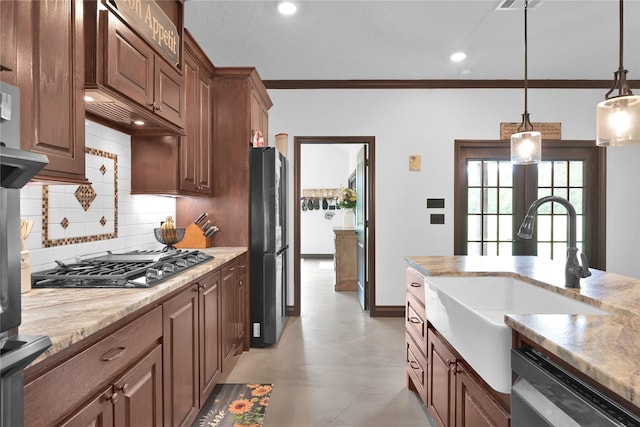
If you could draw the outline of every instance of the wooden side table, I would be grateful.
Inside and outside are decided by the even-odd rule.
[[[355,228],[338,227],[334,227],[335,239],[335,252],[334,259],[336,279],[335,291],[357,291],[357,275],[358,271],[357,264],[357,234]]]

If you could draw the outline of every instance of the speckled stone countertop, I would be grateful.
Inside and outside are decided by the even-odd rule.
[[[199,265],[148,289],[137,288],[133,289],[99,289],[95,288],[77,289],[34,289],[22,295],[22,322],[19,328],[19,334],[36,335],[48,335],[53,345],[34,362],[34,364],[41,361],[138,310],[168,294],[247,251],[245,247],[204,248],[201,251],[214,256],[214,259]]]
[[[502,275],[511,276],[610,311],[611,315],[569,315],[553,314],[505,315],[505,324],[579,370],[636,406],[640,408],[640,280],[591,268],[592,276],[581,280],[581,289],[564,288],[564,262],[554,262],[526,256],[502,257],[428,256],[410,256],[405,258],[409,265],[428,275],[441,276],[491,276]]]

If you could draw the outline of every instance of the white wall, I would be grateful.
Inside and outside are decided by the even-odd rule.
[[[499,139],[499,122],[520,122],[523,105],[523,90],[469,89],[459,90],[269,90],[274,106],[270,111],[270,128],[274,133],[287,132],[292,140],[294,136],[330,136],[373,135],[376,139],[376,288],[375,304],[380,305],[404,305],[404,255],[451,255],[453,251],[454,139]],[[640,256],[635,243],[640,241],[640,231],[634,223],[633,213],[640,209],[640,193],[628,182],[636,182],[640,173],[636,165],[640,147],[619,147],[608,151],[607,220],[607,255],[608,271],[640,277]],[[604,90],[529,90],[529,109],[533,122],[562,122],[562,139],[595,139],[595,106],[604,96]],[[426,197],[444,197],[446,205],[444,225],[430,225]],[[422,172],[408,172],[408,157],[412,154],[422,154]],[[633,227],[630,231],[625,228],[628,223]],[[290,159],[294,147],[290,147]]]
[[[303,144],[301,152],[301,189],[332,189],[346,187],[348,178],[356,166],[356,162],[352,147],[359,147],[359,144]],[[334,254],[334,238],[333,227],[343,225],[343,210],[326,210],[325,209],[301,211],[300,220],[301,254]],[[334,213],[333,217],[328,219],[324,216],[328,213]]]
[[[42,244],[42,185],[33,184],[21,189],[21,217],[34,220],[34,228],[24,244],[29,251],[33,272],[55,267],[54,260],[69,260],[75,257],[111,250],[115,252],[123,252],[138,249],[160,249],[164,247],[154,239],[153,228],[170,215],[175,217],[176,204],[175,199],[167,197],[140,195],[131,195],[131,139],[128,135],[90,121],[86,121],[86,146],[118,155],[118,238],[44,248]],[[82,216],[76,211],[84,211],[72,196],[67,198],[68,202],[63,208],[66,216],[72,219],[72,223],[83,221]],[[100,234],[99,226],[94,221],[81,224],[87,235]],[[113,203],[108,211],[95,203],[90,206],[89,211],[98,211],[98,217],[102,212],[106,218],[113,217]],[[78,185],[56,186],[60,190],[72,194]],[[87,161],[88,168],[93,166]],[[97,189],[99,183],[94,183]]]

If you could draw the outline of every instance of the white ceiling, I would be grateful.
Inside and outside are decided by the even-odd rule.
[[[190,0],[185,3],[185,24],[216,66],[255,66],[263,80],[431,79],[522,79],[524,75],[524,23],[523,0],[517,0],[514,10],[497,11],[500,0],[337,1],[333,0],[300,0],[298,14],[287,17],[278,14],[275,0],[254,1]],[[611,80],[618,65],[618,0],[543,0],[540,4],[528,10],[529,79],[572,79]],[[627,0],[624,4],[625,19],[624,64],[632,80],[640,79],[640,0]],[[448,58],[456,50],[466,51],[467,59],[461,63],[451,63]]]

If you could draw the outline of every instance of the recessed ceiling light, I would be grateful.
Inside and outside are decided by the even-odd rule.
[[[284,15],[291,15],[295,14],[297,10],[297,6],[294,2],[288,1],[281,1],[277,3],[277,7],[279,12]]]
[[[450,60],[453,62],[459,62],[465,59],[466,58],[466,54],[463,52],[455,52],[457,53],[453,53],[450,57]]]
[[[92,97],[88,95],[85,95],[84,97],[84,101],[88,102],[92,102],[96,100]]]
[[[132,122],[136,125],[141,126],[145,124],[146,123],[142,120],[135,120]]]

